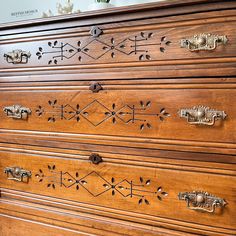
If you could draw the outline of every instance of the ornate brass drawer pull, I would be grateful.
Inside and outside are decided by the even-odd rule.
[[[90,155],[89,160],[94,164],[100,164],[98,163],[102,162],[102,157],[99,155],[94,153]]]
[[[203,50],[207,51],[214,50],[218,45],[222,44],[226,44],[228,40],[226,36],[225,35],[221,36],[211,34],[201,33],[203,34],[194,35],[193,37],[186,39],[181,39],[181,40],[180,44],[182,48],[186,48],[190,51],[198,51]]]
[[[31,110],[29,108],[23,107],[20,105],[12,105],[14,106],[10,106],[4,107],[3,111],[5,112],[8,117],[16,119],[25,119],[23,120],[27,119],[29,114],[31,114]]]
[[[194,192],[189,192],[179,193],[178,196],[179,200],[185,200],[187,203],[187,208],[194,210],[204,211],[206,212],[213,213],[215,212],[215,208],[218,207],[222,208],[227,204],[224,199],[214,196],[206,192],[198,191],[192,191]]]
[[[196,106],[192,108],[182,109],[179,112],[180,117],[182,118],[186,118],[188,123],[190,124],[199,125],[206,125],[210,126],[214,125],[215,121],[220,119],[223,120],[226,118],[227,114],[223,111],[219,111],[208,108],[210,107],[200,106]]]
[[[24,51],[19,49],[16,49],[11,52],[4,54],[4,56],[6,60],[8,63],[17,64],[27,64],[30,57],[31,57],[31,53],[29,52]]]
[[[31,176],[31,172],[23,169],[19,167],[6,167],[4,171],[7,174],[8,180],[13,180],[21,182],[28,182],[28,180]]]

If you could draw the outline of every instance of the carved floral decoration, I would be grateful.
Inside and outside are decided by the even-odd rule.
[[[158,185],[157,187],[151,187],[152,183],[152,179],[145,179],[141,176],[138,183],[132,180],[122,179],[117,179],[111,176],[111,179],[107,179],[102,176],[98,172],[92,171],[85,175],[81,175],[79,171],[75,173],[73,173],[66,171],[57,171],[56,165],[47,165],[49,166],[45,169],[39,169],[38,173],[35,174],[35,176],[40,183],[45,184],[47,188],[55,189],[58,188],[64,188],[69,189],[73,188],[78,191],[82,188],[90,195],[94,197],[98,197],[102,195],[110,193],[112,197],[113,196],[117,195],[124,198],[128,198],[137,199],[137,204],[142,205],[142,204],[149,205],[151,204],[150,199],[155,199],[161,201],[168,196],[168,193],[164,191],[162,187]],[[96,183],[96,187],[94,187],[94,183]]]

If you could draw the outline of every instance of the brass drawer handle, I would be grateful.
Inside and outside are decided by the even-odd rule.
[[[228,40],[226,36],[225,35],[221,36],[216,35],[207,33],[201,33],[203,34],[194,35],[193,37],[186,39],[181,39],[180,44],[182,48],[187,48],[190,52],[197,51],[203,50],[208,51],[214,50],[217,46],[221,44],[225,45],[226,44]]]
[[[181,193],[181,191],[178,195],[179,200],[185,200],[187,203],[187,208],[191,209],[192,210],[203,211],[211,213],[214,213],[217,206],[218,207],[222,208],[227,204],[226,201],[224,199],[214,196],[206,192],[198,191],[194,191],[192,192],[185,192]]]
[[[4,55],[5,58],[8,63],[17,64],[27,64],[30,57],[31,57],[31,53],[29,52],[28,52],[18,49],[14,50],[12,52],[6,53]]]
[[[13,118],[16,119],[25,119],[23,120],[27,119],[29,114],[31,114],[31,110],[29,108],[23,107],[20,105],[12,105],[14,106],[10,106],[4,107],[3,111],[6,113],[7,117]]]
[[[4,170],[5,173],[7,174],[8,180],[14,180],[20,182],[28,182],[28,180],[31,176],[31,172],[23,169],[19,167],[6,167]]]
[[[179,112],[179,116],[182,118],[186,118],[188,123],[190,124],[199,125],[204,125],[213,126],[216,120],[220,120],[218,119],[224,120],[227,116],[227,114],[223,111],[219,111],[212,109],[208,108],[210,107],[200,106],[194,106],[193,108],[181,109]]]
[[[89,160],[94,164],[98,164],[103,161],[101,156],[97,154],[94,153],[90,155]]]

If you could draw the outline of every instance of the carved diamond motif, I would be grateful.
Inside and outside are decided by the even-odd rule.
[[[122,120],[123,122],[128,123],[132,120],[133,120],[133,116],[134,110],[132,108],[127,105],[124,106],[124,107],[119,110],[116,114],[118,118]]]
[[[63,113],[63,118],[67,120],[71,120],[73,118],[77,115],[77,110],[72,107],[72,106],[68,104],[63,107],[63,111],[62,115]]]
[[[95,39],[90,42],[84,47],[83,48],[83,53],[84,53],[92,58],[97,60],[98,59],[108,52],[110,49],[111,51],[111,46],[97,39]]]
[[[119,193],[125,197],[127,197],[131,195],[131,183],[130,183],[126,180],[124,180],[122,181],[115,186],[115,188]]]
[[[52,164],[47,166],[47,170],[45,173],[41,168],[39,171],[35,176],[35,177],[39,183],[43,182],[49,188],[53,191],[53,190],[61,188],[65,188],[69,191],[73,189],[77,191],[81,191],[81,188],[90,195],[94,197],[98,197],[102,195],[102,194],[106,194],[106,197],[117,197],[130,198],[132,202],[133,200],[138,199],[137,203],[141,206],[142,205],[150,205],[152,199],[160,201],[164,200],[164,198],[168,196],[167,192],[163,191],[163,189],[160,185],[154,186],[151,179],[145,179],[141,176],[138,184],[136,181],[124,179],[123,178],[117,182],[115,177],[108,178],[108,180],[99,173],[94,171],[90,172],[86,175],[82,175],[77,171],[74,175],[69,172],[56,171],[56,165]]]
[[[81,111],[81,115],[92,124],[95,126],[97,126],[102,123],[111,116],[107,115],[111,113],[111,112],[109,109],[102,104],[96,100],[95,100],[87,106]]]
[[[127,55],[130,55],[135,52],[135,48],[133,40],[129,39],[126,39],[122,41],[115,46],[115,48],[116,50],[121,52]]]
[[[92,172],[80,180],[80,184],[91,194],[96,197],[111,189],[111,186],[109,182],[108,182],[102,177],[97,173],[93,171],[94,172]]]
[[[102,32],[97,26],[93,26],[90,32],[93,37],[84,37],[78,38],[74,40],[70,40],[69,42],[56,40],[48,42],[48,50],[45,51],[45,48],[41,46],[36,53],[38,60],[42,60],[45,55],[48,55],[48,64],[58,64],[60,58],[60,61],[67,60],[77,56],[78,62],[85,62],[86,64],[95,60],[99,60],[103,58],[108,62],[107,60],[112,59],[112,61],[119,61],[129,57],[133,61],[138,61],[155,60],[159,58],[151,52],[159,50],[160,54],[159,55],[166,52],[166,49],[171,45],[171,41],[165,35],[161,36],[155,33],[158,31],[153,32],[145,31],[133,33],[127,37],[127,33],[123,34],[124,33],[113,35],[106,35],[99,37]],[[120,55],[126,56],[121,58]]]
[[[62,176],[61,180],[62,180],[61,184],[65,186],[67,188],[71,187],[72,186],[76,183],[76,179],[71,175],[67,172],[63,173],[62,172]]]
[[[66,43],[63,47],[63,54],[65,58],[69,59],[73,57],[74,55],[78,53],[78,49],[72,45],[67,43],[67,45]]]
[[[69,103],[63,104],[58,104],[57,100],[49,100],[48,103],[51,107],[49,109],[45,109],[43,106],[39,105],[36,110],[37,116],[42,117],[45,115],[49,114],[47,118],[49,122],[55,122],[59,120],[75,120],[78,122],[82,121],[86,121],[96,127],[104,122],[109,121],[114,125],[118,123],[129,124],[138,124],[141,131],[147,128],[150,129],[153,127],[151,123],[150,117],[157,118],[162,122],[166,120],[170,115],[165,108],[161,108],[158,112],[150,112],[151,101],[140,101],[140,105],[135,104],[131,105],[126,104],[122,106],[118,106],[116,103],[104,105],[103,101],[99,101],[95,99],[96,100],[91,101],[85,105],[81,106],[78,102],[77,105],[70,105]]]

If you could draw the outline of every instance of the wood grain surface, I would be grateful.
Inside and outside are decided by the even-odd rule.
[[[93,93],[87,88],[88,91],[81,91],[75,88],[71,89],[77,91],[56,90],[52,91],[39,90],[31,92],[30,90],[16,91],[2,91],[0,95],[1,105],[0,119],[3,121],[0,125],[1,129],[11,129],[27,131],[38,131],[74,133],[118,136],[160,139],[194,141],[214,142],[221,143],[235,143],[236,139],[235,121],[236,113],[235,107],[231,105],[232,101],[236,100],[236,89],[230,89],[151,89],[147,87],[133,90],[130,87],[129,90],[101,91],[98,93]],[[188,123],[187,118],[181,118],[179,113],[181,109],[192,108],[196,106],[203,106],[220,111],[224,111],[227,115],[226,119],[222,120],[216,120],[214,125],[210,126],[206,125],[196,125]],[[27,119],[19,120],[10,118],[3,111],[4,107],[12,106],[17,104],[30,109],[31,113]]]
[[[103,206],[107,208],[117,209],[130,212],[142,213],[142,214],[168,218],[203,224],[207,221],[209,225],[216,227],[221,227],[224,221],[224,228],[233,229],[235,225],[234,221],[235,217],[235,202],[234,193],[235,171],[225,176],[225,170],[217,174],[203,173],[208,171],[207,170],[200,172],[191,171],[183,168],[182,171],[171,168],[145,167],[139,167],[131,164],[127,165],[121,164],[106,164],[106,161],[97,165],[91,163],[88,156],[81,161],[70,158],[60,158],[43,156],[11,153],[3,153],[1,155],[1,187],[13,189],[59,198],[76,201],[93,205]],[[186,202],[178,200],[178,193],[183,192],[191,192],[194,191],[205,191],[224,199],[227,203],[226,207],[221,209],[217,209],[215,213],[203,213],[187,209]],[[11,180],[7,180],[7,176],[4,172],[5,167],[14,167],[17,166],[32,172],[32,177],[28,179],[24,178],[23,182],[18,183]]]
[[[73,236],[77,235],[124,236],[189,236],[193,235],[216,236],[236,236],[236,193],[235,188],[236,164],[236,33],[236,2],[231,0],[168,0],[160,2],[120,8],[4,24],[0,24],[0,236],[7,236]],[[226,206],[217,206],[214,213],[188,209],[186,199],[179,200],[178,194],[188,192],[194,194],[194,190],[226,202]],[[203,106],[226,114],[225,119],[216,119],[212,126],[190,124],[186,117],[180,117],[180,110],[196,107]],[[189,51],[181,46],[181,41],[204,33],[214,37],[225,36],[228,41],[224,45],[218,42],[214,50]],[[32,173],[28,180],[26,176],[20,181],[9,180],[11,173],[6,173],[7,167],[19,167]],[[12,105],[20,105],[29,112],[20,119],[10,117]],[[12,63],[13,50],[23,50],[23,57],[14,58],[21,63]],[[209,199],[197,204],[198,208],[211,209],[212,203]],[[102,162],[94,164],[101,157]],[[99,32],[96,36],[93,27]],[[190,199],[190,207],[194,200]]]

